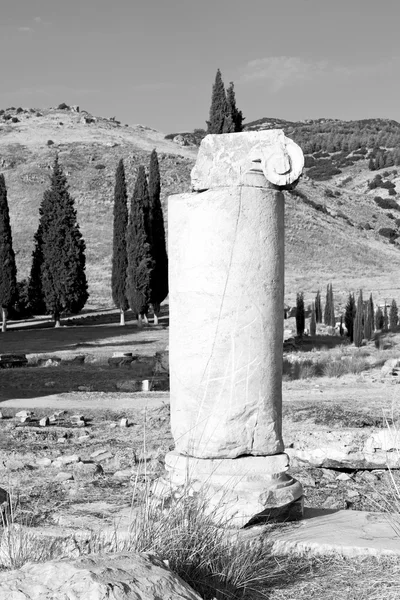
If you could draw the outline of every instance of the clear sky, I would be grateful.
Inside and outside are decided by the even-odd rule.
[[[292,120],[323,117],[352,118],[385,117],[400,120],[400,0],[1,0],[0,38],[1,74],[0,106],[47,107],[61,103],[76,104],[96,115],[115,116],[124,123],[140,123],[168,132],[204,127],[208,116],[212,86],[217,68],[221,69],[225,85],[234,80],[238,106],[249,121],[266,116]]]

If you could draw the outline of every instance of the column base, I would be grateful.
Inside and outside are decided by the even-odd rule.
[[[239,528],[264,521],[299,520],[303,513],[303,489],[300,483],[288,474],[289,459],[286,453],[268,456],[246,456],[233,459],[206,459],[184,456],[174,451],[168,453],[165,458],[165,476],[156,481],[153,487],[153,494],[160,499],[177,499],[198,494],[204,501],[204,510],[219,524]]]

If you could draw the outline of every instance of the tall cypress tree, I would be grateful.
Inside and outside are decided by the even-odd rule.
[[[364,328],[363,335],[364,339],[369,340],[372,338],[373,326],[373,313],[371,313],[371,306],[369,301],[365,304],[364,311]]]
[[[7,328],[7,315],[8,309],[16,297],[17,285],[16,277],[17,273],[14,251],[12,245],[12,236],[7,198],[7,190],[4,175],[0,173],[0,301],[2,313],[2,332],[6,332]]]
[[[243,122],[244,118],[242,112],[243,111],[238,110],[236,104],[236,98],[234,88],[234,83],[230,81],[230,84],[226,92],[226,100],[227,108],[226,123],[229,124],[230,132],[243,132]],[[227,125],[224,126],[227,127]]]
[[[353,342],[354,336],[354,327],[355,305],[355,301],[354,294],[350,293],[346,304],[344,320],[345,326],[347,330],[347,335],[352,343]]]
[[[386,332],[388,331],[388,327],[389,323],[388,314],[387,308],[386,299],[385,300],[383,315],[383,331]]]
[[[154,314],[154,324],[158,324],[158,317],[161,302],[168,296],[168,259],[166,247],[165,231],[163,214],[160,196],[161,190],[161,184],[158,157],[155,148],[151,154],[150,158],[149,177],[149,202],[150,224],[150,234],[151,254],[153,265],[150,281],[150,302],[153,308]]]
[[[297,336],[302,337],[304,332],[305,324],[304,300],[304,295],[302,291],[301,293],[297,293],[296,302],[296,317],[295,315]]]
[[[215,80],[212,90],[212,96],[209,117],[209,121],[207,121],[207,134],[223,134],[225,118],[227,114],[227,103],[225,89],[220,70],[218,68]]]
[[[143,318],[147,323],[147,314],[150,301],[150,286],[152,266],[152,260],[148,232],[145,225],[145,207],[149,207],[149,199],[146,175],[144,167],[140,165],[131,202],[131,207],[127,231],[127,255],[128,259],[126,293],[129,305],[134,314],[138,317],[139,326],[141,326]]]
[[[310,336],[315,337],[316,333],[316,312],[315,305],[316,304],[312,303],[311,313],[310,320]]]
[[[65,311],[76,313],[83,308],[88,298],[87,282],[85,271],[85,243],[82,237],[77,220],[77,215],[73,199],[69,193],[66,178],[56,156],[52,173],[50,189],[45,191],[41,207],[42,241],[43,262],[41,267],[42,285],[47,312],[53,316],[56,328],[60,325],[61,313]]]
[[[356,347],[360,347],[362,343],[363,335],[363,328],[364,306],[363,301],[362,290],[360,290],[357,302],[356,314],[354,322],[354,343]]]
[[[375,329],[375,323],[374,314],[375,316],[374,304],[373,300],[372,293],[370,294],[369,303],[371,319],[371,333],[372,335]]]
[[[321,295],[319,289],[316,294],[315,303],[316,323],[322,323],[322,314]]]
[[[42,262],[43,264],[42,233],[43,228],[42,221],[42,217],[40,217],[38,228],[34,236],[34,249],[32,253],[32,260],[29,280],[28,285],[28,306],[32,313],[36,315],[46,315],[46,306],[42,286],[41,276]],[[41,215],[41,207],[39,210]]]
[[[125,312],[129,307],[126,295],[126,274],[128,263],[127,257],[126,236],[128,221],[127,192],[124,164],[122,158],[118,164],[116,171],[116,176],[114,194],[114,207],[113,240],[112,274],[111,278],[112,296],[115,306],[120,309],[120,325],[125,325]]]
[[[389,313],[389,327],[390,331],[394,332],[397,330],[398,322],[398,308],[395,299],[393,299],[391,305]]]
[[[380,306],[378,306],[375,315],[375,329],[378,330],[382,330],[384,326],[384,319],[382,311]]]
[[[328,284],[326,294],[326,301],[324,313],[324,325],[335,327],[335,319],[334,306],[333,291],[332,284]]]

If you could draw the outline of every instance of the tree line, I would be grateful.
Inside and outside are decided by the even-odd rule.
[[[56,327],[60,326],[61,315],[65,313],[79,314],[89,298],[86,270],[85,244],[78,223],[74,200],[69,193],[67,180],[57,156],[53,166],[49,188],[44,192],[39,211],[39,223],[34,238],[34,246],[29,279],[17,283],[17,269],[13,247],[6,186],[4,175],[0,174],[0,294],[2,316],[2,331],[6,332],[9,309],[13,309],[22,316],[50,314]],[[148,181],[144,165],[139,167],[128,214],[128,198],[123,160],[117,165],[114,195],[114,215],[111,288],[114,303],[121,313],[120,323],[125,324],[125,311],[131,308],[141,325],[143,321],[148,322],[147,316],[151,306],[154,313],[154,322],[158,323],[160,304],[168,294],[168,266],[163,215],[160,197],[161,187],[159,166],[157,153],[154,149],[150,156],[149,177]]]
[[[379,305],[375,310],[372,293],[367,301],[364,301],[362,290],[359,291],[357,301],[354,293],[349,293],[344,312],[339,318],[339,323],[335,315],[334,298],[332,284],[328,284],[325,299],[325,308],[322,312],[321,291],[318,291],[311,305],[309,332],[311,336],[315,336],[317,323],[323,323],[329,327],[335,328],[339,326],[339,335],[346,335],[351,343],[358,347],[362,345],[363,340],[371,340],[375,331],[397,331],[399,323],[398,307],[395,299],[391,301],[389,312],[386,301],[382,309]],[[303,337],[305,330],[304,292],[299,292],[296,297],[296,332],[298,337]]]

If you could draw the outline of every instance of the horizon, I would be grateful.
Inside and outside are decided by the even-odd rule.
[[[14,106],[41,107],[76,104],[95,115],[114,116],[125,123],[147,125],[165,133],[188,131],[206,127],[216,70],[220,68],[225,86],[234,81],[238,108],[243,112],[246,123],[271,115],[289,121],[327,119],[354,120],[379,118],[400,121],[399,97],[400,47],[396,28],[400,11],[396,0],[386,0],[383,7],[372,0],[336,0],[335,5],[317,0],[288,0],[284,4],[278,0],[250,0],[244,9],[240,0],[205,0],[201,6],[182,0],[151,0],[137,7],[127,0],[116,0],[111,4],[106,0],[70,0],[69,5],[55,3],[51,0],[16,0],[4,6],[0,28],[0,50],[8,59],[3,62],[0,107]]]

